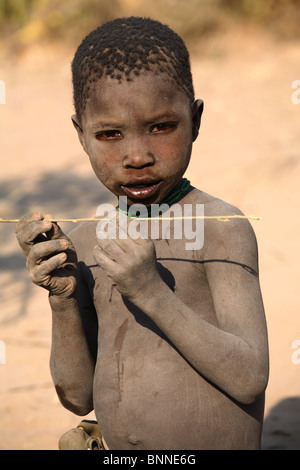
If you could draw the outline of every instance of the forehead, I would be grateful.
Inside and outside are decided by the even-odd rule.
[[[169,112],[180,113],[190,109],[190,102],[185,92],[166,74],[156,74],[151,72],[137,76],[130,81],[124,80],[120,82],[109,77],[104,78],[99,80],[90,91],[83,118],[94,119],[97,115],[106,116],[117,116],[122,117],[122,114],[126,115],[134,113],[135,116],[145,117],[152,114],[169,111]]]

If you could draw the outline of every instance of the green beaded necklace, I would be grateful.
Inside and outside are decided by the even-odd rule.
[[[167,197],[160,202],[159,206],[155,211],[151,206],[147,208],[147,213],[142,213],[142,210],[138,216],[131,216],[128,214],[128,210],[124,210],[117,206],[117,210],[122,213],[127,215],[128,217],[135,218],[143,218],[147,217],[148,218],[152,216],[156,217],[158,215],[164,211],[159,208],[162,204],[169,206],[177,202],[183,197],[190,187],[190,181],[186,178],[184,178],[181,183],[179,188],[175,189],[175,187],[167,196]]]

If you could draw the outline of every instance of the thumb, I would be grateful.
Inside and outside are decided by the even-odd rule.
[[[66,236],[60,227],[57,223],[52,221],[53,219],[53,218],[50,214],[46,214],[44,218],[46,221],[50,219],[52,224],[51,229],[47,231],[47,237],[52,240],[57,239],[63,238],[67,238]]]

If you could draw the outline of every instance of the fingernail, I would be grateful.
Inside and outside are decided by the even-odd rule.
[[[66,240],[61,240],[61,245],[63,246],[67,246],[68,245],[68,241]]]

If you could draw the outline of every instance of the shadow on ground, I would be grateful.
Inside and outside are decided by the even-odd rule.
[[[281,401],[273,407],[265,418],[262,442],[262,450],[300,450],[300,397],[291,397]]]
[[[59,170],[59,171],[45,173],[29,180],[21,178],[12,179],[1,182],[0,189],[0,216],[17,218],[31,210],[40,210],[58,216],[67,218],[78,217],[88,217],[93,215],[97,207],[100,203],[107,202],[112,199],[111,193],[101,184],[93,174],[81,176],[78,172]]]
[[[0,218],[16,219],[27,213],[37,210],[45,214],[49,213],[58,218],[87,218],[95,215],[98,205],[102,203],[114,202],[113,196],[96,178],[93,174],[81,176],[77,171],[59,171],[45,173],[30,181],[19,178],[3,181],[0,185]],[[0,301],[1,306],[0,319],[0,325],[5,325],[13,322],[26,314],[28,301],[30,297],[32,287],[25,264],[25,260],[15,237],[15,223],[1,223],[0,228],[0,278],[1,282]],[[70,232],[76,225],[71,222],[64,222],[60,224],[65,233]],[[12,311],[10,307],[12,299],[12,286],[13,288],[13,301],[20,306]]]

